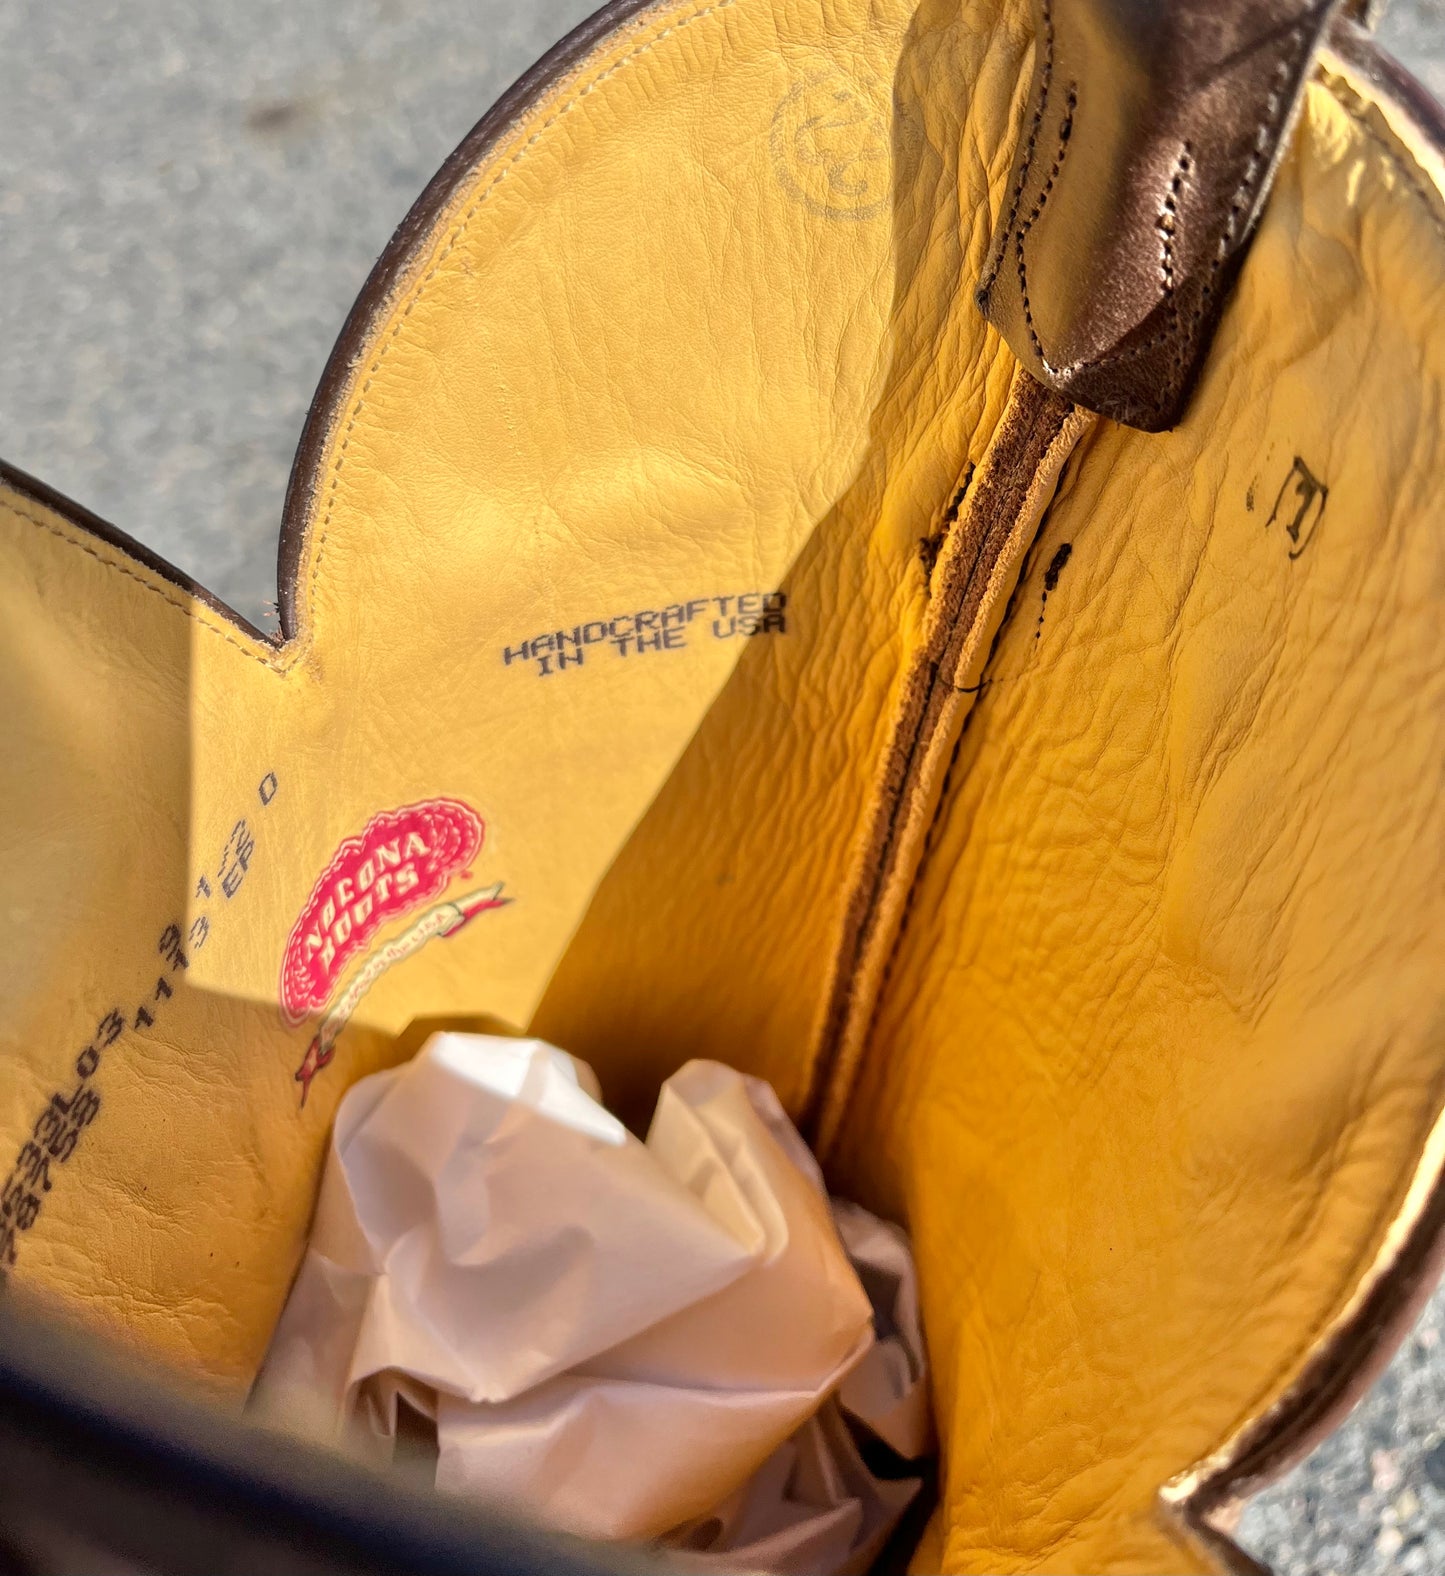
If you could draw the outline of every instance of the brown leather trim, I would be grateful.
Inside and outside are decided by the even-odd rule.
[[[1166,1487],[1161,1496],[1162,1509],[1196,1545],[1210,1552],[1227,1570],[1269,1576],[1268,1570],[1235,1544],[1227,1531],[1245,1501],[1311,1452],[1341,1425],[1349,1411],[1363,1398],[1417,1318],[1445,1268],[1445,1169],[1440,1163],[1445,1142],[1444,1117],[1422,1170],[1421,1202],[1412,1214],[1408,1206],[1392,1227],[1398,1237],[1377,1259],[1351,1312],[1316,1346],[1293,1387],[1268,1412],[1244,1427],[1212,1463]]]
[[[1265,1412],[1249,1422],[1214,1455],[1160,1490],[1161,1515],[1220,1569],[1243,1576],[1270,1576],[1269,1570],[1240,1547],[1229,1534],[1243,1503],[1318,1447],[1341,1423],[1386,1367],[1445,1271],[1445,1112],[1441,1115],[1372,1265],[1356,1285],[1349,1303],[1312,1349],[1292,1387]],[[1333,57],[1388,108],[1391,125],[1424,150],[1445,158],[1445,109],[1355,22],[1341,18],[1333,25],[1322,70],[1329,81]],[[1421,191],[1438,191],[1435,176],[1421,167],[1404,136],[1393,136],[1392,152]],[[1370,126],[1372,137],[1385,134]]]
[[[1150,432],[1174,425],[1183,413],[1266,199],[1319,43],[1340,0],[1097,0],[1034,0],[1035,54],[1029,123],[1014,152],[1009,191],[976,292],[977,303],[1033,377],[1087,409]]]
[[[278,610],[282,638],[290,641],[297,633],[296,589],[329,437],[342,416],[354,366],[371,341],[376,324],[419,253],[431,238],[436,220],[471,173],[509,129],[607,37],[666,0],[611,0],[548,51],[502,95],[443,164],[392,236],[351,309],[326,364],[303,428],[285,497],[278,553]]]

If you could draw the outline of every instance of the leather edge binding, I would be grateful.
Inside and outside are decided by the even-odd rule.
[[[1269,1570],[1236,1544],[1227,1530],[1243,1504],[1331,1435],[1383,1370],[1428,1299],[1445,1267],[1445,1111],[1436,1118],[1423,1159],[1369,1269],[1358,1283],[1346,1309],[1311,1350],[1294,1385],[1260,1416],[1248,1422],[1215,1455],[1166,1484],[1160,1493],[1161,1511],[1196,1545],[1224,1562],[1225,1570],[1267,1576]]]
[[[1162,1486],[1158,1499],[1160,1515],[1200,1553],[1232,1576],[1271,1576],[1270,1570],[1235,1542],[1230,1530],[1246,1502],[1309,1455],[1338,1429],[1390,1362],[1445,1272],[1445,1113],[1438,1113],[1419,1163],[1368,1269],[1355,1283],[1350,1298],[1305,1357],[1293,1385],[1260,1414],[1244,1423],[1218,1451]],[[1356,21],[1341,15],[1333,23],[1320,66],[1326,76],[1337,73],[1349,90],[1369,89],[1370,101],[1389,119],[1398,155],[1419,170],[1422,182],[1445,208],[1445,108]],[[1421,153],[1442,161],[1439,171],[1423,168]]]
[[[1056,489],[1064,465],[1095,419],[1021,369],[1015,369],[1006,406],[972,477],[957,494],[965,502],[945,530],[920,639],[906,658],[884,748],[858,830],[836,927],[826,989],[808,1052],[808,1076],[798,1126],[826,1165],[845,1119],[916,884],[921,875],[953,748],[971,714],[979,687],[959,684],[969,660],[985,665],[1026,554]]]
[[[66,521],[70,525],[103,542],[148,571],[181,590],[268,650],[275,652],[282,644],[280,637],[261,630],[197,581],[124,531],[20,469],[0,459],[0,483],[18,496]]]
[[[664,0],[610,0],[552,47],[506,90],[448,157],[419,196],[383,250],[351,308],[326,363],[305,420],[288,481],[278,542],[277,605],[282,640],[291,641],[299,632],[296,597],[298,577],[311,527],[323,459],[347,398],[353,372],[373,339],[373,330],[434,233],[437,219],[491,149],[549,90],[580,65],[595,47]]]

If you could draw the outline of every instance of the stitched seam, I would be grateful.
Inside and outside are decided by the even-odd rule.
[[[975,702],[964,719],[956,737],[914,870],[878,986],[861,1045],[860,1060],[848,1103],[857,1095],[863,1079],[868,1049],[873,1043],[881,1014],[931,857],[936,836],[948,808],[953,780],[962,748],[982,704],[984,691],[989,685],[987,673],[1023,603],[1023,593],[1054,508],[1052,501],[1037,528],[1029,562],[1021,571],[981,669]],[[1062,492],[1063,474],[1061,470],[1054,503]]]
[[[1200,295],[1200,301],[1190,320],[1187,332],[1191,333],[1205,313],[1214,282],[1232,246],[1234,228],[1247,203],[1245,199],[1246,189],[1258,178],[1262,135],[1266,146],[1280,107],[1279,95],[1291,61],[1287,55],[1276,68],[1275,79],[1279,89],[1271,93],[1267,106],[1267,119],[1256,132],[1255,147],[1232,201],[1228,219]],[[1426,189],[1403,161],[1403,150],[1392,148],[1360,112],[1347,103],[1331,88],[1332,95],[1343,110],[1377,146],[1426,208],[1427,216],[1438,233],[1445,238],[1445,225]],[[1171,325],[1135,345],[1122,347],[1099,359],[1095,366],[1113,365],[1144,354],[1169,337],[1173,330]],[[1173,359],[1177,365],[1183,362],[1183,352],[1177,348]],[[1303,30],[1298,28],[1291,35],[1291,46]],[[1066,373],[1077,369],[1077,365],[1060,370]]]
[[[1281,113],[1287,102],[1284,91],[1296,59],[1297,47],[1309,37],[1300,25],[1289,34],[1285,50],[1274,71],[1263,118],[1255,129],[1253,146],[1233,195],[1198,300],[1183,335],[1179,335],[1177,308],[1172,311],[1166,325],[1143,341],[1119,348],[1091,361],[1078,360],[1058,367],[1047,360],[1035,330],[1027,294],[1023,239],[1028,226],[1020,227],[1016,244],[1024,320],[1036,355],[1049,376],[1063,379],[1086,367],[1100,368],[1116,365],[1147,353],[1171,338],[1189,338],[1207,313],[1218,274],[1233,251],[1241,217],[1246,212],[1277,129]],[[1187,356],[1178,344],[1172,358],[1176,367],[1183,365]],[[1173,261],[1171,237],[1169,266],[1172,279]],[[1166,402],[1156,402],[1154,409],[1163,409]],[[1052,174],[1058,175],[1059,159]],[[1171,181],[1171,193],[1178,196]]]
[[[1175,285],[1174,241],[1178,225],[1179,201],[1185,179],[1191,168],[1191,146],[1186,141],[1182,146],[1171,181],[1154,224],[1161,236],[1160,275],[1162,290],[1167,298],[1173,298]]]
[[[867,1049],[873,1042],[898,958],[909,927],[925,869],[929,861],[936,834],[949,802],[953,777],[972,715],[977,709],[977,700],[956,739],[941,783],[939,796],[929,823],[884,967],[861,1042],[864,1052],[850,1095],[856,1095],[862,1082]]]
[[[7,513],[41,529],[140,585],[187,618],[270,671],[284,672],[285,668],[274,659],[235,638],[222,628],[201,615],[194,603],[177,599],[166,590],[121,559],[102,552],[95,546],[53,522],[31,513],[8,501],[5,505]]]
[[[856,1079],[866,1063],[867,1037],[857,1041],[857,1054],[844,1065],[840,1099],[830,1102],[829,1091],[840,1071],[840,1058],[850,1018],[864,1010],[857,997],[858,973],[866,962],[886,889],[894,877],[893,860],[909,807],[919,792],[913,768],[921,747],[926,757],[936,738],[939,718],[933,713],[945,662],[955,666],[959,655],[954,642],[966,620],[975,620],[979,610],[969,597],[986,555],[991,576],[1040,467],[1067,424],[1074,407],[1022,373],[1023,397],[1017,380],[999,431],[989,445],[993,463],[986,474],[983,493],[974,497],[970,508],[980,510],[981,533],[967,565],[955,560],[938,595],[958,598],[928,638],[927,648],[910,659],[900,703],[902,711],[889,737],[881,786],[869,809],[863,871],[850,881],[841,937],[835,956],[803,1114],[803,1129],[810,1139],[816,1138],[832,1104],[836,1116],[827,1143],[836,1140]],[[1051,436],[1036,453],[1026,445],[1041,421],[1051,423]],[[871,1031],[877,1000],[875,996],[862,1026]],[[1021,398],[1039,401],[1038,410],[1025,411]],[[1030,467],[1020,488],[1019,465]],[[897,760],[897,771],[889,771],[888,760]]]
[[[367,372],[344,429],[333,465],[326,506],[307,584],[307,642],[311,637],[315,592],[336,501],[339,479],[354,428],[365,405],[366,397],[388,353],[411,314],[490,196],[549,130],[596,89],[678,31],[734,4],[736,0],[716,0],[662,29],[648,41],[620,57],[539,125],[488,183],[463,214],[439,255],[415,288],[404,310],[400,313]]]
[[[1205,309],[1203,303],[1211,293],[1214,280],[1234,246],[1240,219],[1248,207],[1251,194],[1267,161],[1266,156],[1277,131],[1281,113],[1286,103],[1284,91],[1293,68],[1296,49],[1309,38],[1303,27],[1298,26],[1291,32],[1283,55],[1276,66],[1266,104],[1265,116],[1256,128],[1253,147],[1227,213],[1224,229],[1217,241],[1208,279],[1201,290],[1201,303],[1194,315],[1193,324],[1198,322]]]
[[[978,609],[970,604],[969,596],[990,543],[990,534],[980,542],[963,578],[959,603],[938,643],[939,655],[930,661],[928,678],[923,690],[918,722],[909,743],[900,774],[900,791],[892,805],[888,826],[880,850],[878,865],[881,876],[876,882],[871,918],[876,919],[877,907],[886,884],[886,877],[898,840],[901,823],[906,820],[906,802],[914,765],[921,744],[927,750],[929,740],[925,740],[931,709],[943,677],[944,662],[965,619],[977,617]],[[925,837],[924,848],[932,834],[932,821]],[[997,551],[989,567],[990,574],[997,561]],[[875,1015],[870,1016],[870,1032]],[[954,688],[950,678],[948,688]]]
[[[1252,191],[1266,162],[1265,156],[1278,129],[1280,114],[1286,103],[1284,92],[1292,69],[1297,46],[1308,41],[1304,28],[1296,27],[1289,36],[1284,55],[1276,65],[1266,102],[1265,115],[1256,128],[1253,147],[1231,201],[1199,298],[1185,331],[1191,337],[1206,313],[1219,272],[1232,253],[1241,216],[1248,208]],[[1116,351],[1100,360],[1099,366],[1129,359],[1153,348],[1177,332],[1177,308],[1175,321],[1141,344]],[[1182,349],[1176,344],[1173,360],[1177,367],[1186,360]]]
[[[979,295],[985,295],[991,288],[1001,268],[1006,251],[1007,237],[1013,230],[1032,163],[1050,89],[1053,65],[1054,33],[1050,0],[1042,0],[1041,15],[1043,34],[1043,60],[1040,72],[1040,87],[1007,217],[999,233],[1004,239],[978,290]]]
[[[1025,323],[1033,348],[1041,363],[1053,376],[1068,369],[1055,369],[1045,355],[1035,327],[1028,292],[1025,253],[1025,237],[1041,215],[1063,166],[1067,153],[1077,101],[1076,85],[1071,85],[1059,131],[1059,143],[1052,166],[1028,217],[1018,228],[1015,238],[1018,280]]]
[[[1246,205],[1245,190],[1258,178],[1259,137],[1273,128],[1269,119],[1256,131],[1256,145],[1231,204],[1229,216],[1186,332],[1191,334],[1206,312],[1217,274],[1228,257],[1233,239],[1233,229]],[[1392,147],[1359,109],[1344,100],[1331,84],[1331,94],[1349,118],[1367,135],[1420,201],[1432,226],[1445,239],[1445,224],[1426,186],[1405,162],[1406,150]],[[1114,366],[1145,354],[1177,332],[1177,308],[1170,323],[1143,341],[1113,350],[1092,364],[1096,367]],[[1052,376],[1066,376],[1082,368],[1082,362],[1054,369],[1039,351],[1041,362]],[[1271,93],[1268,114],[1277,118],[1279,109],[1278,94]],[[1287,55],[1276,68],[1276,81],[1286,75],[1290,64]],[[1173,362],[1180,366],[1184,359],[1183,349],[1176,347]],[[1290,42],[1302,31],[1296,28]]]

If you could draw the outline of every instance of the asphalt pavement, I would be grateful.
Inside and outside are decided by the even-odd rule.
[[[274,625],[275,547],[282,497],[306,407],[345,314],[387,239],[436,168],[501,91],[543,50],[592,10],[595,0],[231,0],[0,0],[0,453],[155,548],[258,623]],[[1436,1296],[1387,1373],[1338,1434],[1246,1511],[1240,1537],[1283,1576],[1383,1576],[1387,1572],[1445,1573],[1445,1292]],[[1445,99],[1445,0],[1398,0],[1381,29],[1388,46]]]

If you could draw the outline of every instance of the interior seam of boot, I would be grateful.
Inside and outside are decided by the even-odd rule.
[[[1059,466],[1094,419],[1019,369],[999,428],[989,445],[959,519],[943,545],[935,578],[936,586],[922,640],[908,663],[889,743],[885,748],[842,912],[841,928],[812,1063],[801,1127],[824,1156],[841,1125],[881,992],[881,970],[889,964],[901,914],[890,927],[883,922],[890,894],[903,890],[906,905],[921,855],[919,829],[944,750],[953,751],[968,709],[960,704],[972,694],[958,688],[959,671],[986,611],[994,603],[995,573],[1022,531],[1034,534],[1027,523],[1042,478]],[[931,833],[931,818],[921,837],[924,848]]]

